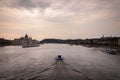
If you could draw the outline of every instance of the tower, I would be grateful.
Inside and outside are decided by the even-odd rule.
[[[25,38],[28,38],[28,35],[26,33]]]

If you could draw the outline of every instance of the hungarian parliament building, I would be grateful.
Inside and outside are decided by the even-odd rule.
[[[20,38],[14,39],[13,44],[16,45],[20,45],[30,47],[28,46],[33,46],[40,43],[38,42],[40,41],[33,39],[26,34],[25,36]]]

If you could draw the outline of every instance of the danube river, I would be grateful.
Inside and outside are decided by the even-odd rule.
[[[12,46],[0,47],[0,80],[120,80],[120,55],[111,55],[101,51],[99,48],[91,48],[80,46],[72,46],[64,44],[43,44],[45,45],[40,45],[40,47],[23,48],[20,46]],[[62,62],[56,62],[55,57],[59,54],[61,54],[64,59],[64,61]]]

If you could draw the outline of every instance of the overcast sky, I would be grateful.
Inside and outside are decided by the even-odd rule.
[[[0,0],[0,37],[11,39],[18,38],[25,35],[26,33],[30,36],[36,39],[40,40],[46,38],[57,38],[64,39],[73,38],[71,39],[80,38],[90,38],[101,37],[102,35],[109,36],[120,36],[120,0]]]

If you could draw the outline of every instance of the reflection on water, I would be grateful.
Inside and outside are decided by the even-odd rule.
[[[90,48],[79,46],[71,46],[63,44],[44,44],[39,47],[31,48],[24,48],[15,46],[1,47],[0,48],[0,80],[119,80],[120,78],[120,56],[118,55],[110,55],[100,51],[99,49],[95,48]],[[61,61],[56,62],[55,57],[59,54],[61,54],[63,58],[64,56],[64,60],[63,62]]]

